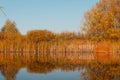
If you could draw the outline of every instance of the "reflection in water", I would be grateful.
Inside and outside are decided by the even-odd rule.
[[[81,65],[82,65],[80,60],[80,62],[78,60],[75,64],[74,60],[69,60],[68,58],[60,57],[59,58],[55,56],[46,56],[46,53],[45,55],[41,54],[40,55],[32,54],[27,54],[29,53],[23,54],[10,53],[6,54],[0,54],[0,70],[5,79],[6,80],[18,80],[16,76],[17,75],[18,75],[20,70],[24,68],[26,68],[28,73],[37,74],[46,74],[51,72],[55,70],[59,70],[59,69],[64,72],[73,71],[74,73],[75,69],[77,71],[81,69],[82,68]],[[79,64],[77,63],[79,62]]]
[[[20,80],[18,79],[17,79],[16,75],[19,75],[20,70],[24,68],[26,68],[28,73],[37,74],[46,74],[56,70],[60,70],[64,72],[68,72],[67,75],[71,70],[72,72],[77,71],[81,71],[83,72],[79,72],[80,78],[78,79],[82,80],[83,77],[83,80],[119,80],[120,78],[120,67],[119,63],[103,63],[103,64],[99,62],[95,62],[92,60],[86,60],[76,59],[78,58],[71,59],[66,57],[60,56],[59,57],[51,55],[43,54],[31,54],[25,53],[27,54],[20,54],[14,53],[2,54],[1,52],[0,57],[0,70],[2,74],[5,78],[5,80]],[[77,77],[75,75],[73,79],[71,77],[71,80],[79,80],[75,78]],[[27,79],[25,80],[29,80],[31,79]],[[51,79],[46,79],[49,80]],[[52,76],[54,76],[53,74]]]
[[[16,79],[16,75],[19,69],[15,68],[14,67],[10,65],[11,66],[7,66],[10,64],[5,64],[7,65],[2,65],[1,67],[1,71],[2,75],[7,79],[5,80],[15,80]]]
[[[111,64],[113,63],[109,64],[95,63],[91,63],[87,68],[86,66],[86,71],[82,74],[85,74],[83,76],[85,80],[120,80],[120,64],[115,63],[117,64]]]

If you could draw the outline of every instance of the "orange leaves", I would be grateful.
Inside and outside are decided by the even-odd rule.
[[[85,29],[87,34],[89,38],[96,38],[94,37],[99,38],[101,37],[101,39],[109,39],[107,38],[113,39],[111,38],[109,37],[111,36],[114,36],[114,37],[113,40],[115,37],[118,39],[118,37],[117,36],[120,36],[118,35],[116,36],[117,35],[115,33],[117,32],[117,30],[113,30],[116,32],[111,33],[112,32],[108,30],[117,29],[115,28],[119,29],[120,27],[120,16],[119,18],[120,14],[120,0],[100,0],[100,2],[95,5],[97,6],[93,7],[90,11],[89,10],[85,16],[85,23],[84,23],[85,25],[84,26],[88,29]],[[113,34],[113,33],[115,34],[113,35]]]
[[[46,30],[35,30],[28,32],[27,35],[28,40],[35,43],[38,43],[42,41],[49,41],[53,39],[55,38],[53,37],[55,37],[53,33]]]
[[[20,34],[17,28],[16,27],[16,23],[14,22],[9,21],[11,20],[7,20],[4,26],[2,27],[1,31],[4,32],[12,34]]]

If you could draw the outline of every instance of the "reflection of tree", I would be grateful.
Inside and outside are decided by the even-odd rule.
[[[10,65],[11,66],[7,65],[3,65],[5,66],[2,66],[1,71],[2,75],[7,79],[5,80],[16,80],[16,75],[18,71],[17,69]]]
[[[65,64],[66,65],[61,65],[60,67],[62,71],[67,71],[65,72],[71,71],[75,71],[77,68],[78,70],[81,69],[81,66],[77,65]]]
[[[88,67],[86,68],[86,72],[84,74],[86,75],[83,75],[84,78],[88,80],[120,80],[120,65],[118,64],[108,64],[95,63],[93,64],[92,64]]]
[[[12,53],[10,54],[0,54],[0,70],[2,74],[6,79],[7,80],[14,80],[16,79],[16,75],[20,69],[26,66],[28,67],[26,67],[29,73],[44,73],[42,74],[48,73],[56,69],[61,69],[62,71],[66,71],[66,72],[70,71],[79,70],[85,70],[85,74],[87,75],[82,76],[86,78],[87,76],[87,80],[119,80],[120,78],[120,65],[116,63],[112,64],[107,64],[97,63],[99,62],[95,63],[91,64],[92,63],[88,64],[84,62],[84,64],[80,63],[75,63],[74,59],[73,61],[69,61],[66,59],[60,57],[59,59],[58,57],[56,62],[56,58],[50,57],[43,55],[42,56],[42,52],[39,56],[38,54],[39,57],[36,58],[36,55],[30,54],[32,55],[28,54],[24,54],[26,53],[22,54],[22,55],[17,53],[13,54]],[[88,66],[86,68],[86,65],[90,65]]]
[[[0,70],[2,74],[5,78],[7,80],[16,80],[16,76],[21,68],[22,68],[26,66],[28,67],[26,67],[29,73],[44,73],[42,74],[48,73],[56,69],[61,69],[63,71],[69,71],[73,70],[72,71],[76,69],[80,69],[76,67],[80,66],[78,65],[72,65],[72,62],[69,62],[62,58],[58,58],[58,61],[56,61],[56,58],[54,58],[44,55],[42,55],[42,52],[39,56],[38,54],[39,58],[38,56],[37,59],[35,54],[25,54],[25,53],[21,55],[21,54],[16,53],[12,54],[13,53],[9,54],[0,54]]]
[[[28,72],[37,73],[47,73],[52,71],[57,68],[56,67],[55,65],[50,63],[45,63],[35,62],[31,64],[27,64],[29,65],[27,66]]]
[[[1,73],[5,78],[7,80],[16,80],[16,76],[18,72],[20,69],[21,68],[25,65],[22,64],[22,62],[21,58],[15,57],[15,55],[13,56],[6,54],[8,55],[3,55],[5,54],[1,55],[0,56],[2,59],[0,61],[1,66],[0,67]],[[17,58],[18,58],[18,59],[17,60]]]

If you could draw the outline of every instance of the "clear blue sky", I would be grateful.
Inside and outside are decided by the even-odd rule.
[[[2,14],[0,14],[0,28],[4,25],[5,21],[9,18],[11,20],[16,22],[17,23],[17,27],[20,31],[21,33],[25,34],[27,31],[35,29],[45,29],[56,32],[69,31],[79,31],[80,27],[81,26],[84,13],[95,5],[99,0],[0,0],[0,7],[1,5],[4,9],[4,10],[8,16],[7,17]]]

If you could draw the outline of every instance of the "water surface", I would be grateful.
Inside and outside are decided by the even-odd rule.
[[[58,56],[60,57],[50,55],[46,55],[28,54],[0,54],[0,80],[120,80],[120,64],[118,60],[116,63],[104,63],[93,61],[90,59],[86,60],[82,60],[78,58],[70,59],[68,57]]]

